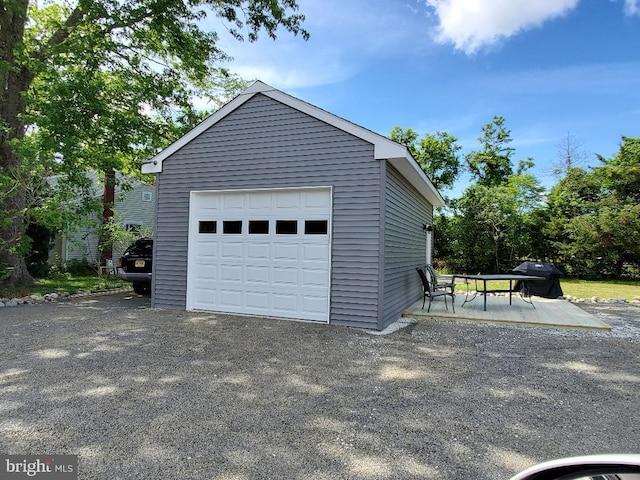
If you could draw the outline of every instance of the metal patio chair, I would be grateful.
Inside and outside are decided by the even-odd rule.
[[[431,303],[434,298],[440,297],[444,297],[446,310],[448,307],[446,297],[449,296],[452,298],[452,309],[455,314],[455,304],[454,306],[455,294],[452,288],[451,290],[444,289],[435,289],[435,284],[430,280],[425,272],[422,268],[416,268],[417,271],[421,279],[423,287],[423,304],[422,308],[423,310],[427,298],[429,298],[428,312],[430,312]]]
[[[455,287],[454,282],[439,282],[436,272],[432,265],[428,264],[425,267],[426,273],[430,275],[434,290],[438,290],[447,289],[454,293]]]

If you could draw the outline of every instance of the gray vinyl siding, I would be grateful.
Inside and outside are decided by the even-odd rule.
[[[378,261],[381,250],[380,232],[381,204],[380,189],[381,177],[380,162],[374,159],[373,145],[261,94],[251,99],[163,161],[163,171],[158,176],[158,192],[153,303],[155,307],[184,309],[186,305],[186,274],[188,239],[189,191],[326,186],[333,186],[332,257],[330,322],[334,324],[374,328],[378,327],[379,287],[380,273]]]
[[[416,267],[424,265],[426,250],[426,235],[423,229],[423,224],[432,222],[432,206],[392,166],[387,165],[385,196],[384,237],[384,314],[382,328],[397,320],[405,309],[421,297],[422,289]]]

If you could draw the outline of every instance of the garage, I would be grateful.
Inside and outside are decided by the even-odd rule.
[[[157,186],[154,243],[154,269],[151,290],[153,308],[183,309],[309,320],[343,326],[382,330],[396,320],[424,293],[415,268],[425,264],[426,245],[433,237],[425,233],[425,227],[433,224],[433,207],[445,205],[442,197],[405,146],[258,81],[165,149],[143,163],[142,173],[156,175]]]
[[[332,188],[328,187],[216,191],[192,191],[190,195],[186,308],[190,310],[205,310],[329,322],[330,297]]]

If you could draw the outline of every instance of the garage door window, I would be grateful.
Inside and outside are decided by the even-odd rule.
[[[202,234],[213,234],[217,233],[217,222],[215,221],[199,221],[198,232]]]
[[[293,235],[297,234],[297,220],[276,220],[276,235]]]
[[[260,234],[265,235],[269,233],[269,220],[249,220],[249,234]]]
[[[242,221],[224,221],[223,224],[223,234],[241,234],[242,232]]]
[[[326,235],[328,231],[328,220],[305,220],[305,235]]]

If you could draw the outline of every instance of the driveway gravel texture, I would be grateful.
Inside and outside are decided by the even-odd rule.
[[[0,311],[0,454],[77,454],[81,479],[504,479],[538,462],[561,457],[597,453],[640,452],[640,306],[591,304],[580,305],[615,327],[610,333],[518,327],[423,319],[388,335],[372,335],[364,330],[272,319],[151,309],[148,298],[123,293],[56,304],[21,306]]]

